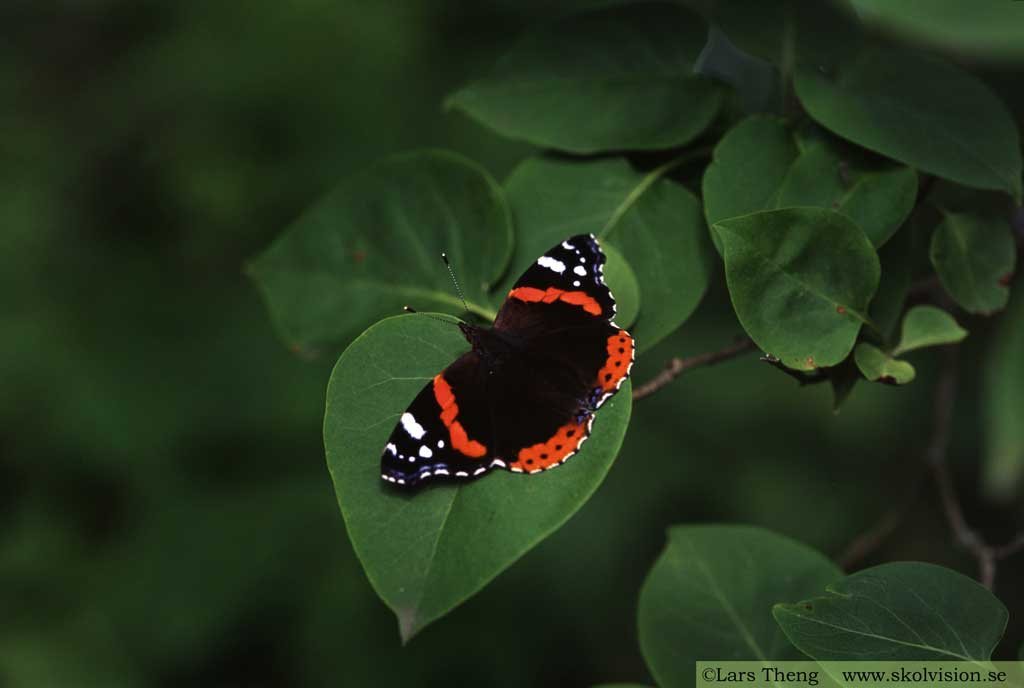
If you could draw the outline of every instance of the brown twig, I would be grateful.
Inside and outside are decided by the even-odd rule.
[[[934,397],[932,435],[925,456],[926,462],[930,469],[938,489],[944,515],[956,542],[973,554],[979,563],[980,581],[987,588],[992,589],[995,573],[995,564],[992,550],[968,524],[964,516],[947,463],[947,459],[958,379],[958,360],[956,347],[947,347],[943,353],[944,359]]]
[[[907,296],[908,300],[922,300],[932,295],[939,290],[942,289],[942,285],[937,275],[932,275],[923,278],[911,284],[907,291]]]
[[[986,542],[984,538],[968,524],[956,492],[953,480],[948,467],[947,458],[953,409],[956,393],[958,370],[957,347],[947,347],[944,353],[945,358],[935,396],[933,436],[927,452],[926,458],[938,488],[944,514],[956,542],[970,552],[978,562],[980,583],[990,590],[993,586],[998,562],[1024,549],[1024,532],[1020,533],[1003,546],[994,546]]]
[[[958,381],[958,346],[948,346],[943,353],[944,359],[934,398],[931,437],[925,453],[925,463],[932,475],[938,490],[944,516],[952,533],[955,542],[973,555],[979,566],[979,580],[988,590],[993,587],[999,561],[1024,550],[1024,532],[1020,533],[1003,546],[989,545],[982,536],[968,524],[958,497],[947,461]],[[853,540],[839,560],[842,567],[848,570],[874,550],[895,530],[908,513],[920,490],[921,479],[917,479],[911,488],[907,497],[900,506],[890,510],[870,529]]]
[[[1024,551],[1024,532],[1017,534],[1015,537],[1005,544],[995,549],[995,555],[997,560],[1004,559],[1019,552]]]
[[[674,357],[668,363],[663,371],[653,378],[633,389],[633,401],[639,400],[654,393],[670,383],[677,377],[687,371],[695,368],[712,365],[735,358],[745,353],[757,350],[756,346],[749,338],[744,338],[721,350],[710,352],[687,358]]]

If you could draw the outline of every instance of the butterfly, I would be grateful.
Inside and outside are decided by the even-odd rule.
[[[575,454],[590,435],[595,411],[619,390],[631,371],[635,349],[633,337],[614,323],[616,305],[602,274],[606,258],[593,234],[575,235],[548,250],[529,267],[510,290],[490,329],[462,322],[458,325],[472,348],[431,379],[401,416],[382,451],[381,477],[389,483],[409,487],[430,479],[467,480],[478,478],[496,467],[518,473],[535,473],[557,467]]]

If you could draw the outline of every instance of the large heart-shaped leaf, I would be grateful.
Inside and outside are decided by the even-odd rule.
[[[935,58],[907,52],[897,52],[873,47],[840,67],[837,77],[812,69],[800,69],[794,81],[797,95],[809,115],[831,131],[862,146],[929,173],[975,188],[1005,190],[1020,200],[1022,163],[1018,130],[1005,105],[982,83],[969,73]]]
[[[455,265],[470,309],[481,316],[493,316],[488,289],[504,274],[512,249],[512,221],[500,188],[485,171],[458,154],[430,151],[395,156],[348,180],[301,217],[248,267],[263,292],[278,330],[293,349],[309,353],[343,344],[383,315],[400,312],[404,305],[460,313],[461,304],[439,257],[446,251]]]
[[[972,313],[990,314],[1005,307],[1009,294],[1008,283],[1016,263],[1016,246],[1008,224],[1005,220],[964,213],[949,212],[933,233],[930,250],[931,261],[944,287],[960,306]]]
[[[771,618],[772,606],[781,600],[798,599],[843,576],[837,566],[815,550],[789,539],[758,528],[735,526],[679,526],[669,529],[667,546],[649,573],[641,591],[638,616],[641,649],[653,676],[663,688],[695,685],[694,664],[697,660],[793,660],[801,658]]]
[[[761,349],[776,356],[788,367],[805,370],[838,364],[850,353],[862,325],[866,322],[867,307],[878,285],[880,273],[878,257],[862,231],[846,217],[834,211],[815,208],[791,208],[756,213],[723,221],[713,225],[723,244],[728,287],[735,310],[743,327]]]
[[[529,35],[498,62],[491,74],[453,94],[447,102],[503,135],[554,148],[582,153],[612,150],[664,148],[684,144],[702,132],[712,122],[721,102],[721,90],[713,81],[694,74],[693,66],[707,39],[707,24],[698,16],[677,5],[657,1],[609,7],[566,17]]]
[[[861,228],[876,247],[883,245],[905,221],[913,207],[917,191],[917,174],[909,168],[875,159],[826,135],[809,138],[799,143],[778,117],[754,116],[741,122],[726,134],[715,149],[713,161],[705,173],[702,183],[706,215],[709,223],[758,211],[797,206],[814,206],[836,210],[850,218]]]
[[[631,395],[629,383],[597,413],[591,437],[576,457],[557,469],[537,475],[521,475],[498,471],[472,482],[456,485],[430,485],[416,492],[401,492],[380,480],[380,455],[389,434],[409,403],[429,380],[469,347],[454,325],[418,315],[405,315],[382,320],[359,337],[341,355],[328,386],[324,433],[328,464],[351,541],[373,587],[398,618],[402,639],[406,640],[481,589],[490,580],[566,521],[597,489],[618,452],[629,420]]]
[[[995,335],[990,354],[986,357],[982,405],[985,424],[985,457],[982,480],[985,492],[997,501],[1008,502],[1018,495],[1024,479],[1024,423],[1020,422],[1024,414],[1024,345],[1024,294],[1018,289]]]
[[[504,186],[516,221],[517,241],[507,278],[497,294],[505,294],[518,275],[546,249],[574,233],[590,232],[619,251],[632,269],[639,287],[640,313],[632,330],[640,350],[646,350],[678,327],[692,314],[705,292],[710,279],[713,256],[698,200],[687,189],[664,177],[665,167],[642,175],[620,158],[580,163],[534,157],[523,162],[512,173]]]
[[[778,604],[774,610],[774,616],[790,641],[806,654],[817,660],[843,661],[848,660],[987,660],[1002,636],[1008,617],[1006,608],[993,594],[966,576],[942,567],[918,562],[896,562],[882,565],[858,572],[828,586],[829,596],[810,599],[794,604]]]

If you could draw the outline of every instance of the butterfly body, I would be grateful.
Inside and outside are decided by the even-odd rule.
[[[634,348],[631,336],[614,324],[615,303],[603,280],[604,255],[593,235],[577,235],[550,249],[514,284],[491,329],[460,322],[459,327],[472,348],[431,380],[401,416],[382,453],[382,479],[407,487],[431,478],[472,479],[496,468],[531,474],[557,466],[576,453],[590,433],[595,411],[620,388],[632,365]]]

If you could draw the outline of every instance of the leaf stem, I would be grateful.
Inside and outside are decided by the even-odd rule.
[[[712,365],[738,357],[744,354],[758,350],[753,341],[744,337],[731,345],[720,350],[706,353],[687,358],[674,357],[668,363],[663,371],[647,382],[633,389],[633,401],[644,398],[656,392],[682,374],[695,368]]]
[[[659,179],[675,169],[694,160],[709,157],[713,149],[710,145],[685,152],[648,172],[615,209],[598,234],[599,238],[603,238],[612,231],[626,213],[647,190]]]

